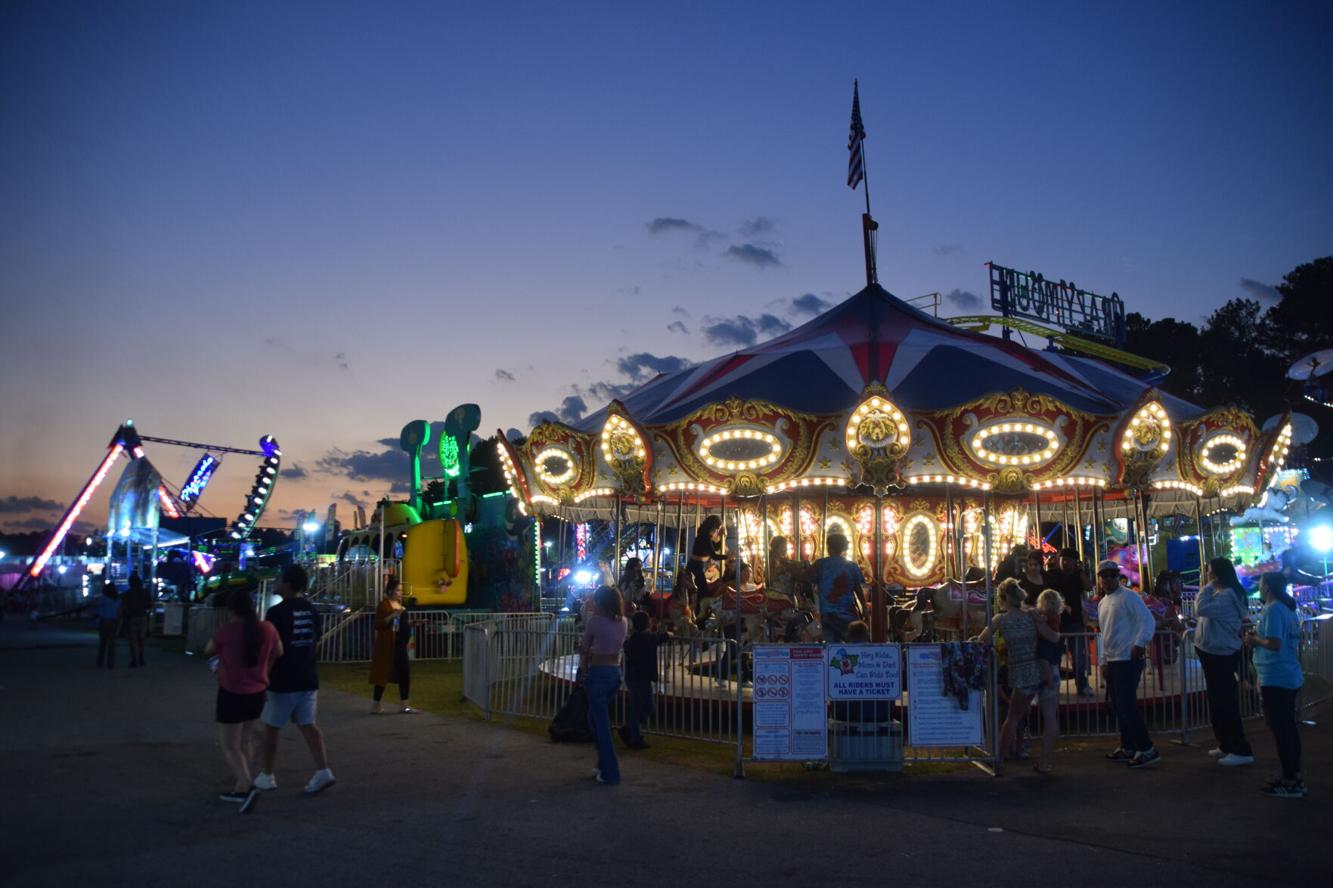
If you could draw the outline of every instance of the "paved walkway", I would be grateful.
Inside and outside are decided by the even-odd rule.
[[[1100,760],[1100,747],[1061,754],[1061,777],[1041,778],[1027,770],[996,780],[974,770],[873,779],[796,774],[793,782],[760,777],[739,781],[622,756],[624,783],[612,789],[591,781],[591,746],[559,746],[494,725],[431,715],[367,717],[364,699],[327,691],[320,707],[339,784],[315,799],[299,793],[311,767],[297,735],[285,732],[277,775],[280,785],[246,818],[214,797],[230,782],[214,741],[212,677],[199,658],[152,650],[145,670],[96,671],[88,646],[0,648],[0,831],[4,849],[0,883],[17,886],[86,884],[228,886],[257,878],[268,884],[375,886],[382,883],[548,885],[773,885],[873,879],[873,883],[1069,884],[1238,885],[1326,881],[1328,872],[1325,834],[1333,808],[1333,783],[1324,778],[1330,745],[1327,725],[1304,732],[1312,796],[1302,802],[1265,799],[1256,789],[1274,768],[1271,739],[1258,725],[1251,728],[1261,762],[1253,768],[1221,770],[1197,748],[1166,747],[1160,769],[1133,773]]]

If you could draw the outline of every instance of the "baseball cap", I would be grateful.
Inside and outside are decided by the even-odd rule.
[[[1109,560],[1105,560],[1100,563],[1098,567],[1098,573],[1113,572],[1117,574],[1121,573],[1120,565],[1113,561]]]

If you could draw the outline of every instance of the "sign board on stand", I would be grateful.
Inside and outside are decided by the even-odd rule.
[[[828,749],[824,646],[820,645],[755,645],[754,650],[753,728],[754,760],[809,760],[826,758]]]
[[[828,699],[833,700],[898,700],[902,694],[901,650],[898,644],[829,644],[826,649]]]
[[[964,710],[956,697],[945,693],[940,645],[913,645],[908,648],[907,664],[908,676],[908,740],[913,747],[957,747],[979,745],[983,742],[983,696],[980,690],[970,690],[968,697],[968,707]]]

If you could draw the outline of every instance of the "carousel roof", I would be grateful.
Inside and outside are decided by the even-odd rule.
[[[828,311],[780,337],[653,379],[621,400],[628,414],[640,423],[656,425],[673,422],[708,404],[733,398],[763,400],[802,412],[826,415],[855,408],[867,384],[883,383],[901,409],[912,411],[941,410],[992,392],[1018,390],[1049,395],[1085,412],[1104,415],[1120,413],[1135,406],[1152,384],[1095,359],[1031,349],[1014,342],[958,328],[912,307],[876,284],[869,286]],[[1163,394],[1164,406],[1178,419],[1195,418],[1205,411],[1189,403]],[[606,421],[604,409],[586,417],[574,427],[592,433]]]

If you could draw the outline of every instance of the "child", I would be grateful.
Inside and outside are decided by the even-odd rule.
[[[1044,625],[1048,632],[1041,632],[1042,627],[1038,626],[1037,655],[1043,674],[1043,684],[1038,698],[1042,722],[1042,745],[1038,763],[1033,767],[1038,773],[1049,774],[1053,766],[1053,754],[1058,733],[1058,707],[1061,683],[1060,664],[1065,645],[1059,635],[1062,612],[1067,608],[1060,593],[1052,588],[1039,592],[1033,617]]]
[[[649,615],[641,611],[633,614],[631,620],[632,632],[624,643],[625,683],[629,693],[630,706],[629,717],[619,733],[626,746],[631,749],[645,749],[649,747],[643,739],[640,727],[654,712],[653,683],[658,680],[657,665],[657,645],[671,637],[667,634],[649,632]]]

